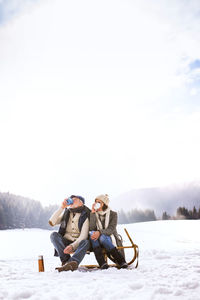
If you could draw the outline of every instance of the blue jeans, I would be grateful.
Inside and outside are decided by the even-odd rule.
[[[97,239],[99,240],[92,240],[90,236],[90,240],[93,248],[94,249],[98,247],[104,247],[109,253],[112,249],[116,248],[115,247],[112,243],[111,237],[107,235],[101,234],[99,238]]]
[[[56,232],[53,232],[50,237],[51,241],[53,244],[62,262],[72,261],[76,261],[79,265],[83,259],[86,253],[90,246],[89,240],[82,240],[72,256],[72,257],[68,254],[66,254],[63,252],[66,247],[72,243],[72,241],[70,241],[64,238],[63,236]]]

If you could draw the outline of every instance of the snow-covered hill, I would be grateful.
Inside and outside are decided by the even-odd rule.
[[[0,239],[1,243],[0,252],[0,299],[36,299],[40,300],[46,299],[50,300],[67,299],[138,299],[146,300],[151,299],[188,299],[195,300],[200,299],[200,238],[198,231],[200,224],[200,220],[185,220],[181,221],[161,221],[123,225],[118,226],[118,231],[122,234],[125,240],[124,244],[129,244],[122,227],[127,228],[134,241],[140,247],[140,256],[138,269],[120,270],[113,268],[106,270],[95,270],[86,272],[82,270],[73,272],[66,272],[58,273],[53,269],[59,265],[59,260],[53,256],[53,248],[49,239],[50,231],[37,229],[14,230],[0,231]],[[45,269],[45,273],[39,273],[38,270],[37,258],[39,254],[44,256]],[[82,263],[95,262],[93,253],[85,257]],[[131,258],[132,254],[131,250],[127,250],[127,261]]]
[[[125,211],[130,211],[130,209],[149,209],[154,210],[156,215],[160,217],[164,211],[171,215],[175,215],[178,207],[183,206],[189,209],[193,209],[194,205],[198,209],[200,206],[200,197],[199,199],[200,191],[200,182],[188,182],[190,183],[176,184],[163,187],[146,188],[134,189],[119,196],[113,199],[116,211],[122,209]]]

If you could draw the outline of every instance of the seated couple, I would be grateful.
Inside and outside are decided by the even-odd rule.
[[[117,213],[113,211],[109,208],[109,198],[107,194],[103,195],[100,195],[96,198],[91,211],[85,204],[85,199],[82,197],[73,195],[63,201],[61,207],[50,217],[49,224],[52,226],[60,224],[59,232],[53,232],[50,237],[55,249],[55,256],[59,256],[61,261],[62,267],[56,268],[60,271],[76,270],[86,254],[87,250],[94,251],[96,259],[101,269],[106,269],[109,267],[104,258],[102,251],[102,247],[106,249],[107,255],[111,257],[120,268],[127,268],[128,266],[124,258],[124,254],[123,250],[117,250],[116,246],[122,246],[121,240],[116,230],[117,224]]]

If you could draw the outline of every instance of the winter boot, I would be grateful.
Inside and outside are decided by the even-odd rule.
[[[97,261],[101,269],[108,269],[109,267],[105,260],[105,259],[103,255],[101,247],[97,247],[93,250]]]
[[[78,263],[75,261],[71,261],[69,262],[68,262],[62,266],[61,267],[57,267],[56,270],[60,271],[58,272],[67,271],[74,271],[78,269]]]
[[[114,259],[117,264],[118,264],[120,268],[127,268],[128,266],[128,265],[125,260],[122,254],[118,251],[116,247],[112,249],[109,253]]]

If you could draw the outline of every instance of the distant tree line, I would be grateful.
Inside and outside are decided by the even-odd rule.
[[[49,229],[51,228],[48,222],[50,215],[59,207],[56,205],[51,205],[47,207],[43,207],[39,201],[37,201],[23,197],[14,195],[9,193],[0,193],[0,229],[27,228],[38,228]]]
[[[118,223],[121,224],[126,224],[131,223],[142,222],[153,221],[158,220],[154,212],[154,210],[147,209],[145,210],[133,209],[130,211],[126,212],[125,213],[123,209],[118,212]],[[177,208],[175,216],[170,216],[165,210],[162,215],[162,220],[171,220],[192,219],[200,219],[200,208],[198,209],[194,206],[192,210],[190,210],[184,207],[181,207]]]
[[[179,207],[176,212],[176,215],[174,216],[170,216],[167,212],[163,212],[162,219],[163,220],[178,219],[176,220],[185,219],[200,219],[200,208],[197,210],[195,206],[194,206],[192,210],[190,210],[184,207]]]
[[[124,212],[123,209],[118,212],[118,223],[120,224],[124,224],[140,222],[155,221],[156,219],[156,217],[154,211],[149,209],[144,210],[134,209],[131,210],[127,212]]]
[[[0,230],[4,229],[25,228],[32,228],[53,229],[48,223],[48,221],[53,212],[58,209],[58,205],[51,205],[47,207],[43,207],[40,202],[27,198],[21,196],[17,196],[9,193],[0,193]],[[154,210],[147,209],[145,210],[133,209],[127,212],[122,209],[118,212],[118,224],[124,224],[140,222],[154,221],[157,220]],[[195,205],[192,210],[188,210],[187,208],[183,207],[179,207],[176,212],[176,216],[170,216],[167,212],[163,212],[162,216],[162,220],[187,219],[200,219],[200,207],[197,211]]]
[[[0,230],[4,229],[25,228],[32,228],[53,229],[48,223],[49,218],[58,207],[57,205],[51,205],[47,207],[43,207],[40,202],[27,198],[20,196],[15,195],[8,193],[0,193]],[[134,209],[126,213],[122,209],[118,214],[118,223],[121,224],[133,223],[138,222],[155,221],[156,217],[154,211],[148,209],[143,211],[143,210]]]

